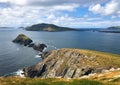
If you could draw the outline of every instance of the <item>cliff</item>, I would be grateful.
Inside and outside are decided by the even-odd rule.
[[[104,70],[108,70],[112,68],[119,68],[120,66],[120,55],[111,54],[100,52],[87,50],[77,49],[61,48],[63,49],[54,50],[50,52],[49,53],[43,61],[35,65],[28,67],[27,66],[24,70],[24,75],[27,77],[33,77],[50,78],[58,78],[56,77],[63,78],[79,78],[79,77],[95,73],[100,73],[104,71]]]
[[[50,24],[42,23],[40,24],[36,24],[25,28],[26,30],[31,31],[47,31],[51,32],[60,31],[68,31],[77,30],[75,29],[70,28],[66,27],[63,27],[57,26],[53,24]]]

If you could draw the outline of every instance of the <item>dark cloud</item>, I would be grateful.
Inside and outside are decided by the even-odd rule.
[[[99,3],[104,3],[110,0],[28,0],[28,5],[39,6],[52,6],[56,5],[69,4],[78,4],[82,6],[83,5],[84,6],[85,5],[89,5]]]
[[[6,0],[3,2],[4,1],[0,1],[0,7],[7,8],[5,7],[15,6],[13,5],[17,6],[15,5],[22,6],[36,6],[40,7],[39,6],[45,7],[48,6],[46,7],[54,6],[66,5],[70,4],[68,5],[75,4],[82,6],[88,6],[93,5],[99,3],[99,4],[104,3],[105,3],[110,0]]]

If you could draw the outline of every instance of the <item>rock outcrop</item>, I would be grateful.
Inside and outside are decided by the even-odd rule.
[[[78,78],[82,76],[87,75],[94,73],[99,73],[103,71],[104,70],[108,70],[113,67],[115,68],[119,66],[117,62],[113,62],[113,60],[117,59],[117,57],[112,56],[99,53],[99,52],[97,53],[93,51],[89,51],[77,49],[64,49],[64,48],[62,49],[54,50],[50,52],[46,53],[45,52],[45,56],[43,60],[43,61],[35,65],[28,67],[24,68],[24,75],[27,77],[33,77],[50,78],[54,78],[58,77],[65,78]],[[120,59],[120,58],[118,59],[119,61]]]
[[[19,34],[13,41],[15,43],[21,44],[25,46],[31,47],[35,50],[37,50],[41,52],[43,52],[43,50],[48,46],[44,44],[43,43],[41,44],[37,44],[33,43],[33,40],[28,37],[27,36],[23,34]]]
[[[33,42],[30,38],[23,34],[19,34],[13,41],[15,43],[17,43],[22,44],[26,46]]]
[[[45,49],[44,48],[48,47],[44,44],[36,44],[38,45],[34,44],[33,47],[34,50],[37,50],[41,52]]]

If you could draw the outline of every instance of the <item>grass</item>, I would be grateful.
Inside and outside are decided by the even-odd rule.
[[[104,84],[98,81],[96,81],[84,79],[79,80],[77,79],[70,80],[68,81],[64,79],[48,79],[50,78],[46,79],[34,78],[33,79],[29,78],[25,78],[13,77],[9,77],[7,78],[0,78],[0,85],[104,85]]]
[[[103,52],[94,51],[90,50],[78,49],[74,49],[66,48],[68,49],[65,48],[60,49],[66,51],[71,51],[75,53],[80,53],[89,57],[88,58],[85,62],[87,66],[88,63],[88,65],[92,65],[93,66],[97,64],[92,63],[89,59],[93,57],[94,56],[96,56],[95,61],[97,61],[99,63],[99,67],[100,65],[102,66],[106,65],[104,66],[113,66],[120,67],[120,55],[119,54],[115,54]],[[107,59],[107,63],[106,61]]]
[[[31,39],[23,34],[20,34],[18,37],[23,39],[26,40]]]

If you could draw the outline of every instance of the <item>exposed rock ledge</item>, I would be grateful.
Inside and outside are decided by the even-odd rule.
[[[99,52],[86,50],[74,49],[63,48],[61,49],[51,51],[48,55],[46,52],[47,55],[45,59],[41,62],[37,64],[23,69],[25,77],[33,77],[50,78],[54,78],[58,77],[63,78],[78,78],[82,76],[91,74],[92,73],[100,73],[104,70],[108,70],[112,68],[118,68],[120,65],[118,62],[120,61],[120,58],[117,57],[110,54],[107,54]],[[113,60],[116,60],[114,63]]]

